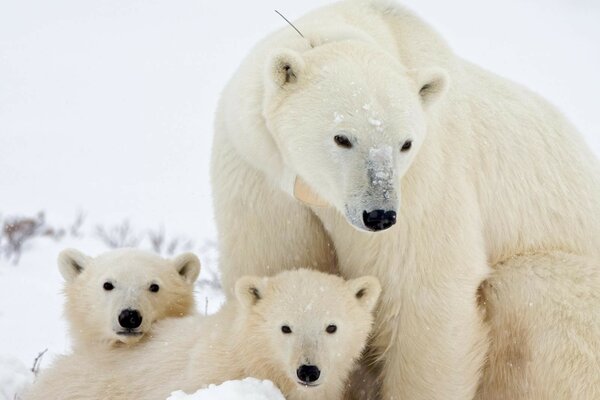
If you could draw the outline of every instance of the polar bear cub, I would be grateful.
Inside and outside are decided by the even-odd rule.
[[[172,259],[165,259],[151,252],[134,249],[121,249],[108,252],[92,258],[75,249],[67,249],[60,253],[58,260],[59,269],[65,280],[64,292],[66,296],[65,312],[70,328],[74,347],[87,346],[93,343],[102,343],[112,345],[124,344],[129,345],[135,344],[149,332],[154,322],[169,317],[181,317],[194,313],[195,307],[193,292],[194,283],[199,275],[200,263],[197,257],[191,253],[184,253]]]
[[[218,313],[207,317],[198,315],[186,318],[164,320],[157,323],[151,334],[152,338],[128,349],[118,348],[110,352],[100,351],[76,353],[61,359],[39,379],[26,399],[31,400],[54,398],[65,400],[129,399],[144,400],[164,400],[176,389],[191,393],[205,386],[248,377],[273,381],[288,400],[334,400],[342,398],[346,380],[367,342],[373,322],[372,314],[381,292],[379,281],[373,277],[363,277],[346,281],[339,277],[309,270],[295,270],[281,273],[273,277],[242,277],[236,283],[235,295]]]
[[[288,400],[301,399],[341,399],[347,378],[368,340],[373,321],[372,314],[382,289],[377,278],[368,276],[346,281],[340,277],[310,270],[302,269],[281,273],[272,278],[256,277],[242,277],[236,283],[235,289],[236,301],[231,302],[219,313],[202,324],[199,334],[205,338],[197,342],[191,351],[191,362],[186,375],[186,381],[182,386],[189,391],[197,389],[199,384],[218,383],[228,379],[250,376],[273,381],[280,389]]]

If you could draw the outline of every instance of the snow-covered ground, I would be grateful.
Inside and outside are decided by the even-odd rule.
[[[54,355],[69,348],[62,314],[61,279],[54,260],[63,247],[75,247],[94,255],[108,248],[97,236],[96,225],[111,227],[127,219],[139,237],[164,225],[168,236],[188,238],[203,262],[202,278],[211,279],[216,268],[215,233],[208,174],[213,116],[220,90],[252,45],[267,33],[286,24],[272,11],[276,8],[292,19],[329,1],[261,0],[257,1],[157,0],[53,0],[7,0],[0,2],[0,218],[16,215],[32,216],[44,209],[49,226],[69,228],[81,209],[88,216],[79,236],[68,233],[59,241],[44,236],[29,241],[17,266],[0,255],[0,400],[13,399],[14,390],[29,378],[33,359],[46,348],[42,369]],[[583,132],[593,148],[600,154],[598,99],[600,60],[600,2],[593,0],[476,1],[405,0],[407,4],[437,27],[459,54],[487,68],[531,87],[561,108]],[[209,283],[198,286],[199,309],[213,311],[220,303],[222,294]],[[150,248],[147,236],[139,245]]]
[[[249,400],[285,400],[280,391],[276,388],[272,382],[268,381],[262,381],[252,378],[247,378],[240,381],[227,381],[220,385],[210,385],[207,389],[202,389],[193,394],[187,394],[181,391],[172,393],[168,400],[236,400],[240,399]]]

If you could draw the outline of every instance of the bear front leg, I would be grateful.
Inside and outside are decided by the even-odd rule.
[[[215,214],[219,243],[219,262],[223,287],[229,297],[237,279],[245,275],[268,276],[286,270],[298,268],[312,268],[331,273],[336,271],[336,257],[334,248],[320,221],[310,209],[283,191],[263,173],[245,161],[225,139],[216,137],[213,150],[212,171],[212,185]]]
[[[481,312],[478,308],[476,299],[477,285],[471,283],[467,289],[460,284],[454,285],[450,281],[438,287],[419,286],[412,289],[404,289],[401,301],[386,299],[382,301],[383,308],[379,315],[396,315],[393,320],[380,322],[380,334],[376,340],[376,346],[382,350],[389,346],[383,354],[382,398],[386,400],[473,400],[479,381],[487,347],[487,331],[483,323]],[[397,310],[385,310],[386,305],[401,304]]]
[[[482,287],[482,296],[486,310],[486,321],[490,326],[490,346],[481,384],[476,400],[527,400],[549,400],[600,399],[600,283],[600,266],[598,260],[588,257],[562,252],[547,253],[534,253],[514,256],[494,266],[494,272]]]

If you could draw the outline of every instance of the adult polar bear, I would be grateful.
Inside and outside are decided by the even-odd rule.
[[[228,289],[243,274],[271,274],[298,266],[337,270],[347,278],[376,273],[384,286],[371,351],[381,362],[382,396],[386,399],[552,399],[598,398],[600,387],[600,327],[599,268],[600,252],[600,188],[598,164],[578,134],[560,114],[535,94],[458,58],[431,28],[400,6],[379,0],[348,0],[314,11],[295,23],[303,38],[289,26],[267,37],[248,56],[225,89],[217,115],[212,164],[212,177],[224,285]],[[319,198],[331,205],[318,208]]]

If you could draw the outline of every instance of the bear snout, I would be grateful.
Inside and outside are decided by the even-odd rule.
[[[387,229],[394,225],[396,222],[396,211],[388,210],[377,209],[372,211],[363,211],[363,222],[367,228],[373,231],[379,231]]]
[[[142,321],[142,316],[138,310],[132,309],[123,309],[119,315],[118,320],[121,327],[128,329],[136,329],[141,325]]]
[[[309,385],[313,384],[319,379],[321,372],[319,368],[314,365],[301,365],[297,370],[297,376],[301,383]]]

